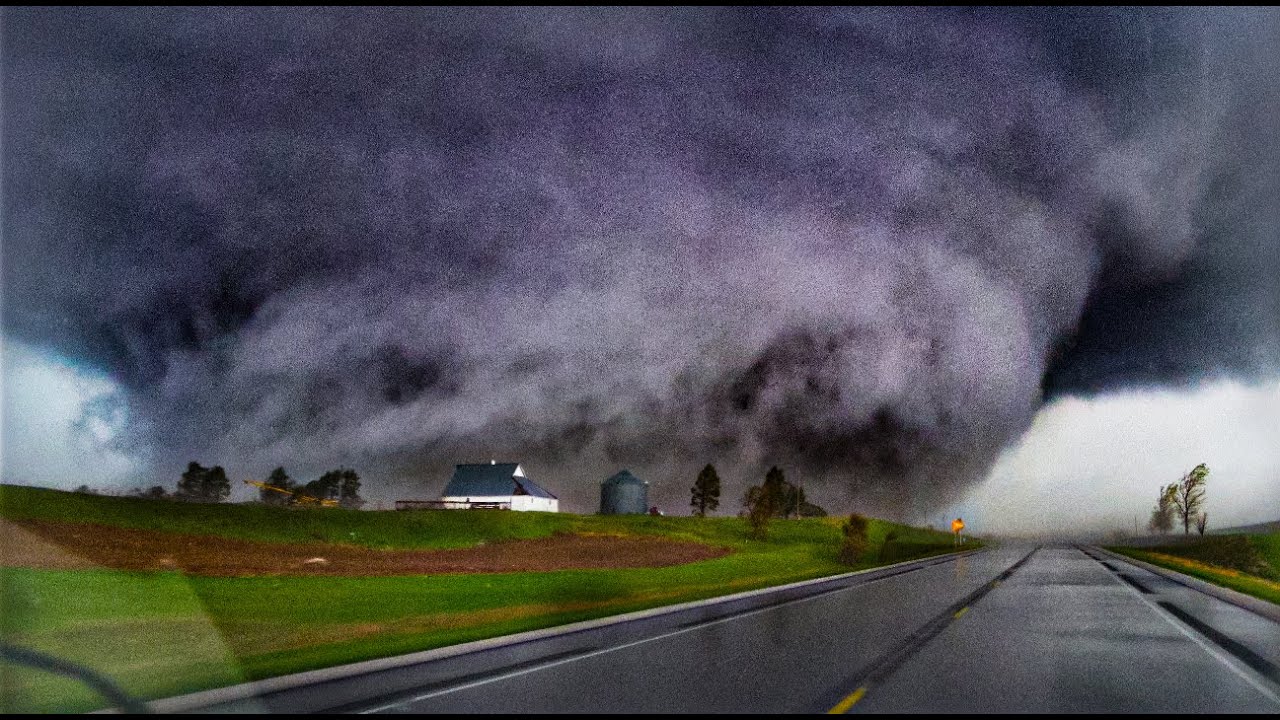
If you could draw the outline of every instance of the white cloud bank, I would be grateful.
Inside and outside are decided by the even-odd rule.
[[[1138,390],[1090,398],[1063,398],[1044,407],[1019,442],[1004,452],[988,476],[952,514],[964,514],[975,532],[1038,534],[1133,530],[1136,523],[1142,533],[1160,486],[1174,481],[1201,461],[1210,467],[1207,507],[1212,528],[1280,519],[1280,379],[1254,384],[1218,380],[1191,390]]]
[[[112,442],[126,418],[124,406],[118,401],[118,389],[112,381],[99,374],[87,372],[59,359],[6,339],[0,347],[3,366],[3,389],[0,411],[3,421],[0,436],[0,478],[6,483],[55,487],[69,489],[85,484],[98,488],[122,487],[132,480],[137,468],[134,460],[112,447]]]

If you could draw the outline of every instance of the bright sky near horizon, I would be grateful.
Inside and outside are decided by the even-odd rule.
[[[1066,397],[1050,403],[1039,411],[1030,429],[1000,457],[988,475],[952,513],[970,512],[973,527],[1011,533],[1093,532],[1115,530],[1143,532],[1160,486],[1172,482],[1200,462],[1210,467],[1207,508],[1211,528],[1280,520],[1280,380],[1251,384],[1226,379],[1187,389],[1148,389],[1117,392],[1090,398]]]

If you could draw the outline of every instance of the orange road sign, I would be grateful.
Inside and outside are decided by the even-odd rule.
[[[957,518],[951,522],[951,528],[954,533],[960,533],[964,529],[965,525],[961,518]]]

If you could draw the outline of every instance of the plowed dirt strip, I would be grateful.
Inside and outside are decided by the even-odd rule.
[[[497,542],[470,548],[426,551],[376,550],[354,546],[323,544],[278,544],[97,525],[47,521],[0,521],[0,566],[65,569],[92,565],[125,570],[181,570],[193,575],[225,576],[287,575],[292,576],[382,576],[460,573],[490,573],[588,569],[665,567],[721,557],[730,551],[697,543],[638,536],[558,535],[545,538]]]

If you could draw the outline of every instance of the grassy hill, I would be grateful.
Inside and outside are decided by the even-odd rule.
[[[1211,534],[1186,541],[1151,547],[1113,547],[1112,550],[1135,558],[1187,574],[1273,602],[1280,604],[1280,531],[1267,534]]]
[[[256,504],[203,504],[93,495],[19,486],[0,486],[0,516],[16,520],[65,520],[130,528],[281,543],[329,542],[353,544],[378,549],[440,549],[470,546],[480,542],[541,537],[560,531],[571,531],[588,525],[599,528],[608,527],[610,518],[542,513],[487,513],[355,511],[336,508],[288,509]]]
[[[734,546],[744,541],[742,521],[731,517],[608,516],[543,513],[428,511],[356,511],[337,508],[286,509],[256,504],[202,504],[94,495],[20,486],[0,485],[0,517],[16,520],[44,520],[67,521],[194,535],[209,535],[264,542],[289,543],[341,543],[381,550],[404,549],[444,549],[468,547],[481,543],[538,538],[560,533],[599,533],[660,536],[673,539]],[[868,533],[874,549],[885,553],[888,560],[917,556],[951,544],[951,535],[873,519]],[[840,540],[837,531],[842,517],[775,523],[782,544],[814,543],[823,548]],[[892,531],[895,537],[889,548],[883,548],[883,538]]]
[[[48,652],[105,672],[138,697],[160,697],[247,680],[424,649],[850,571],[836,561],[841,518],[775,521],[767,541],[748,540],[742,519],[554,514],[470,511],[361,512],[332,509],[291,510],[252,505],[195,505],[163,501],[85,495],[0,485],[0,516],[19,529],[24,521],[74,522],[174,533],[174,537],[215,536],[282,544],[338,543],[384,550],[436,550],[546,537],[561,533],[659,536],[731,549],[727,556],[671,567],[364,577],[203,577],[174,572],[128,572],[105,569],[50,570],[25,567],[0,568],[1,631],[8,642]],[[101,703],[84,687],[26,669],[11,672],[4,710],[84,710]],[[872,519],[869,529],[870,548],[859,568],[952,551],[950,535]]]

